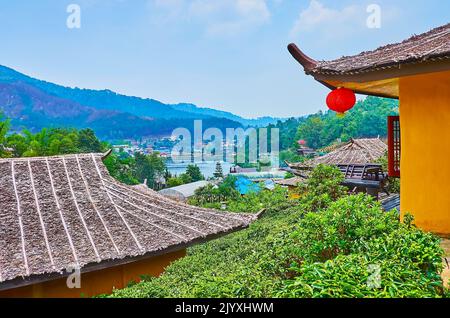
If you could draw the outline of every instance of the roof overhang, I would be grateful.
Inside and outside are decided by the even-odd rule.
[[[303,67],[306,74],[312,76],[319,82],[331,89],[342,87],[352,89],[355,93],[374,96],[399,99],[399,79],[404,77],[437,72],[450,71],[450,59],[448,58],[426,60],[421,62],[399,63],[350,72],[341,73],[333,71],[317,71],[316,68],[319,63],[302,52],[295,44],[291,43],[288,47],[290,53]]]

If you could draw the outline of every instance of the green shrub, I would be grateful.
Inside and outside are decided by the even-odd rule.
[[[389,298],[393,297],[397,298],[408,297],[414,298],[429,297],[435,297],[442,294],[442,283],[438,274],[430,276],[425,275],[410,262],[400,262],[386,258],[375,261],[365,254],[352,254],[350,255],[339,255],[335,259],[322,263],[316,263],[304,264],[296,269],[298,274],[296,279],[287,281],[285,286],[277,296],[281,297],[310,298]],[[369,284],[371,277],[375,272],[370,268],[374,265],[380,268],[380,289]]]
[[[251,225],[249,229],[232,234],[217,240],[190,248],[186,257],[175,262],[167,268],[165,273],[159,278],[153,278],[126,289],[113,291],[112,297],[150,297],[154,298],[169,297],[206,297],[210,298],[221,297],[272,297],[282,286],[286,267],[289,263],[290,256],[286,248],[290,243],[290,233],[294,230],[301,212],[292,207],[290,210],[269,209],[265,218]]]
[[[344,177],[338,168],[320,164],[312,172],[307,181],[306,184],[299,186],[299,191],[301,195],[301,201],[304,205],[305,211],[317,211],[326,208],[329,204],[346,195],[347,189],[340,184],[344,181]]]
[[[309,213],[300,221],[299,230],[292,234],[297,243],[294,247],[299,251],[303,251],[304,255],[314,261],[323,261],[331,259],[335,257],[339,254],[348,254],[352,252],[359,241],[366,240],[390,231],[399,223],[397,217],[394,213],[384,213],[381,209],[379,203],[374,201],[370,196],[362,195],[349,196],[332,203],[329,208],[319,213]]]
[[[169,266],[160,278],[151,278],[125,289],[113,291],[112,297],[244,297],[248,298],[271,297],[449,297],[449,292],[444,287],[441,277],[443,252],[438,238],[413,226],[413,217],[406,217],[404,223],[400,222],[395,212],[385,213],[374,199],[365,195],[344,196],[346,190],[339,186],[341,174],[331,167],[319,166],[314,172],[305,189],[305,196],[300,200],[292,201],[288,200],[284,189],[276,188],[274,192],[266,191],[230,200],[227,208],[232,211],[259,211],[261,206],[269,209],[263,218],[253,223],[250,228],[189,249],[188,255]]]
[[[440,240],[436,236],[422,231],[409,224],[401,224],[394,213],[384,213],[378,204],[369,196],[357,195],[343,198],[332,204],[327,210],[317,213],[310,213],[299,223],[299,229],[293,235],[295,242],[293,252],[300,261],[292,264],[290,271],[291,279],[286,281],[282,291],[277,295],[284,297],[430,297],[443,296],[444,290],[441,277],[443,252],[440,246]],[[375,266],[380,269],[380,286],[373,288],[367,283],[371,275],[370,266]]]
[[[277,186],[271,191],[262,188],[260,192],[251,192],[244,196],[241,196],[238,191],[225,183],[216,187],[209,185],[197,190],[194,197],[189,200],[189,204],[207,208],[222,209],[222,205],[227,211],[234,212],[258,212],[263,209],[281,206],[292,206],[293,202],[288,199],[288,193],[287,189]]]

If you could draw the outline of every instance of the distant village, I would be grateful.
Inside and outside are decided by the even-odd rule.
[[[151,137],[143,137],[138,140],[132,139],[125,139],[119,143],[113,144],[113,152],[120,153],[124,152],[132,156],[136,153],[146,154],[146,155],[158,152],[162,158],[166,158],[170,157],[171,150],[173,146],[178,140],[174,137],[163,137],[159,138]]]

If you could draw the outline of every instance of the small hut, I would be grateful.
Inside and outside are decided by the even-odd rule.
[[[386,143],[379,138],[364,138],[362,139],[351,139],[349,142],[340,144],[338,147],[334,147],[331,152],[319,157],[317,157],[299,164],[291,163],[287,162],[287,164],[291,169],[304,170],[308,170],[320,164],[333,165],[337,166],[340,165],[362,165],[375,164],[381,158],[386,155],[388,148]]]
[[[363,191],[369,193],[378,198],[378,195],[381,190],[385,191],[385,175],[380,164],[376,162],[387,153],[387,145],[379,138],[353,139],[337,148],[324,156],[318,157],[299,164],[295,164],[287,163],[291,172],[297,176],[303,178],[307,177],[308,171],[320,164],[331,165],[338,167],[344,175],[345,180],[343,184],[355,191]]]
[[[386,155],[388,149],[386,144],[379,138],[368,138],[364,139],[353,139],[327,154],[323,156],[315,158],[313,160],[314,165],[320,164],[335,165],[362,164],[374,164],[381,158]]]
[[[307,179],[304,177],[297,176],[287,179],[279,180],[275,181],[276,184],[280,186],[288,188],[289,196],[291,199],[295,199],[300,197],[296,190],[299,185],[304,183]]]
[[[256,219],[255,215],[229,213],[189,206],[169,199],[145,187],[131,187],[120,183],[111,177],[103,163],[104,154],[83,154],[40,158],[0,159],[0,297],[70,297],[91,296],[110,292],[115,288],[122,288],[132,281],[138,281],[141,275],[158,276],[173,261],[185,255],[186,248],[194,244],[206,241],[246,227]],[[66,279],[78,270],[81,274],[81,288],[69,288]]]

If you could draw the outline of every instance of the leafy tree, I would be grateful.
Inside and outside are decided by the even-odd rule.
[[[6,149],[6,136],[10,128],[10,122],[8,119],[4,118],[3,114],[0,111],[0,157],[8,155],[7,154],[5,147]]]
[[[149,155],[139,154],[141,153],[135,153],[135,160],[136,178],[141,182],[147,181],[147,186],[151,188],[155,189],[160,186],[161,182],[160,181],[163,177],[166,170],[166,166],[164,160],[160,157],[158,153],[153,153]]]
[[[298,134],[298,139],[302,139],[306,140],[308,146],[315,149],[321,147],[323,144],[323,139],[322,135],[325,127],[325,124],[321,117],[322,116],[314,116],[309,119],[303,124],[299,126],[297,136]]]
[[[104,161],[104,163],[112,177],[121,182],[130,185],[134,185],[139,184],[139,180],[136,178],[135,167],[135,163],[134,159],[130,156],[122,156],[112,153]]]
[[[292,132],[292,127],[296,122],[291,120],[279,124],[280,132],[280,150],[295,150],[298,146],[297,141],[302,139],[306,141],[308,146],[317,149],[328,145],[339,139],[343,141],[347,141],[351,138],[383,137],[387,135],[387,124],[386,119],[388,115],[398,115],[398,101],[394,100],[369,96],[365,99],[357,102],[354,108],[347,113],[344,117],[339,117],[333,111],[328,111],[324,113],[320,112],[298,120],[296,132]],[[290,140],[290,144],[285,143]],[[295,136],[294,138],[289,136]]]
[[[179,177],[172,177],[168,179],[167,182],[166,186],[169,188],[176,187],[184,184],[183,179],[182,179]]]
[[[26,139],[23,135],[18,134],[14,134],[9,136],[5,139],[6,146],[12,149],[13,153],[12,152],[13,157],[22,157],[23,155],[27,150],[29,146]]]
[[[346,195],[347,191],[345,187],[340,184],[344,181],[344,176],[337,167],[324,165],[320,164],[314,169],[305,184],[300,185],[299,190],[302,195],[301,200],[304,205],[304,209],[308,211],[317,211],[325,208],[333,202]]]
[[[223,170],[222,166],[220,162],[217,162],[216,165],[215,171],[213,175],[214,175],[215,178],[220,179],[218,178],[222,178],[224,177]]]
[[[190,174],[184,173],[179,176],[181,177],[179,177],[182,182],[182,184],[186,184],[194,182],[192,176]]]
[[[191,182],[195,182],[200,181],[205,179],[205,178],[202,174],[200,168],[196,165],[188,165],[185,173],[191,180]]]
[[[3,138],[3,143],[9,148],[13,148],[13,157],[53,156],[51,155],[78,153],[103,152],[109,147],[106,143],[101,143],[92,130],[88,129],[79,131],[74,129],[58,128],[44,129],[37,133],[33,133],[25,129],[20,133],[10,134]]]
[[[103,151],[103,147],[101,143],[97,137],[96,138],[95,132],[91,129],[87,128],[89,129],[84,129],[79,131],[78,136],[78,148],[83,152],[101,152]]]

